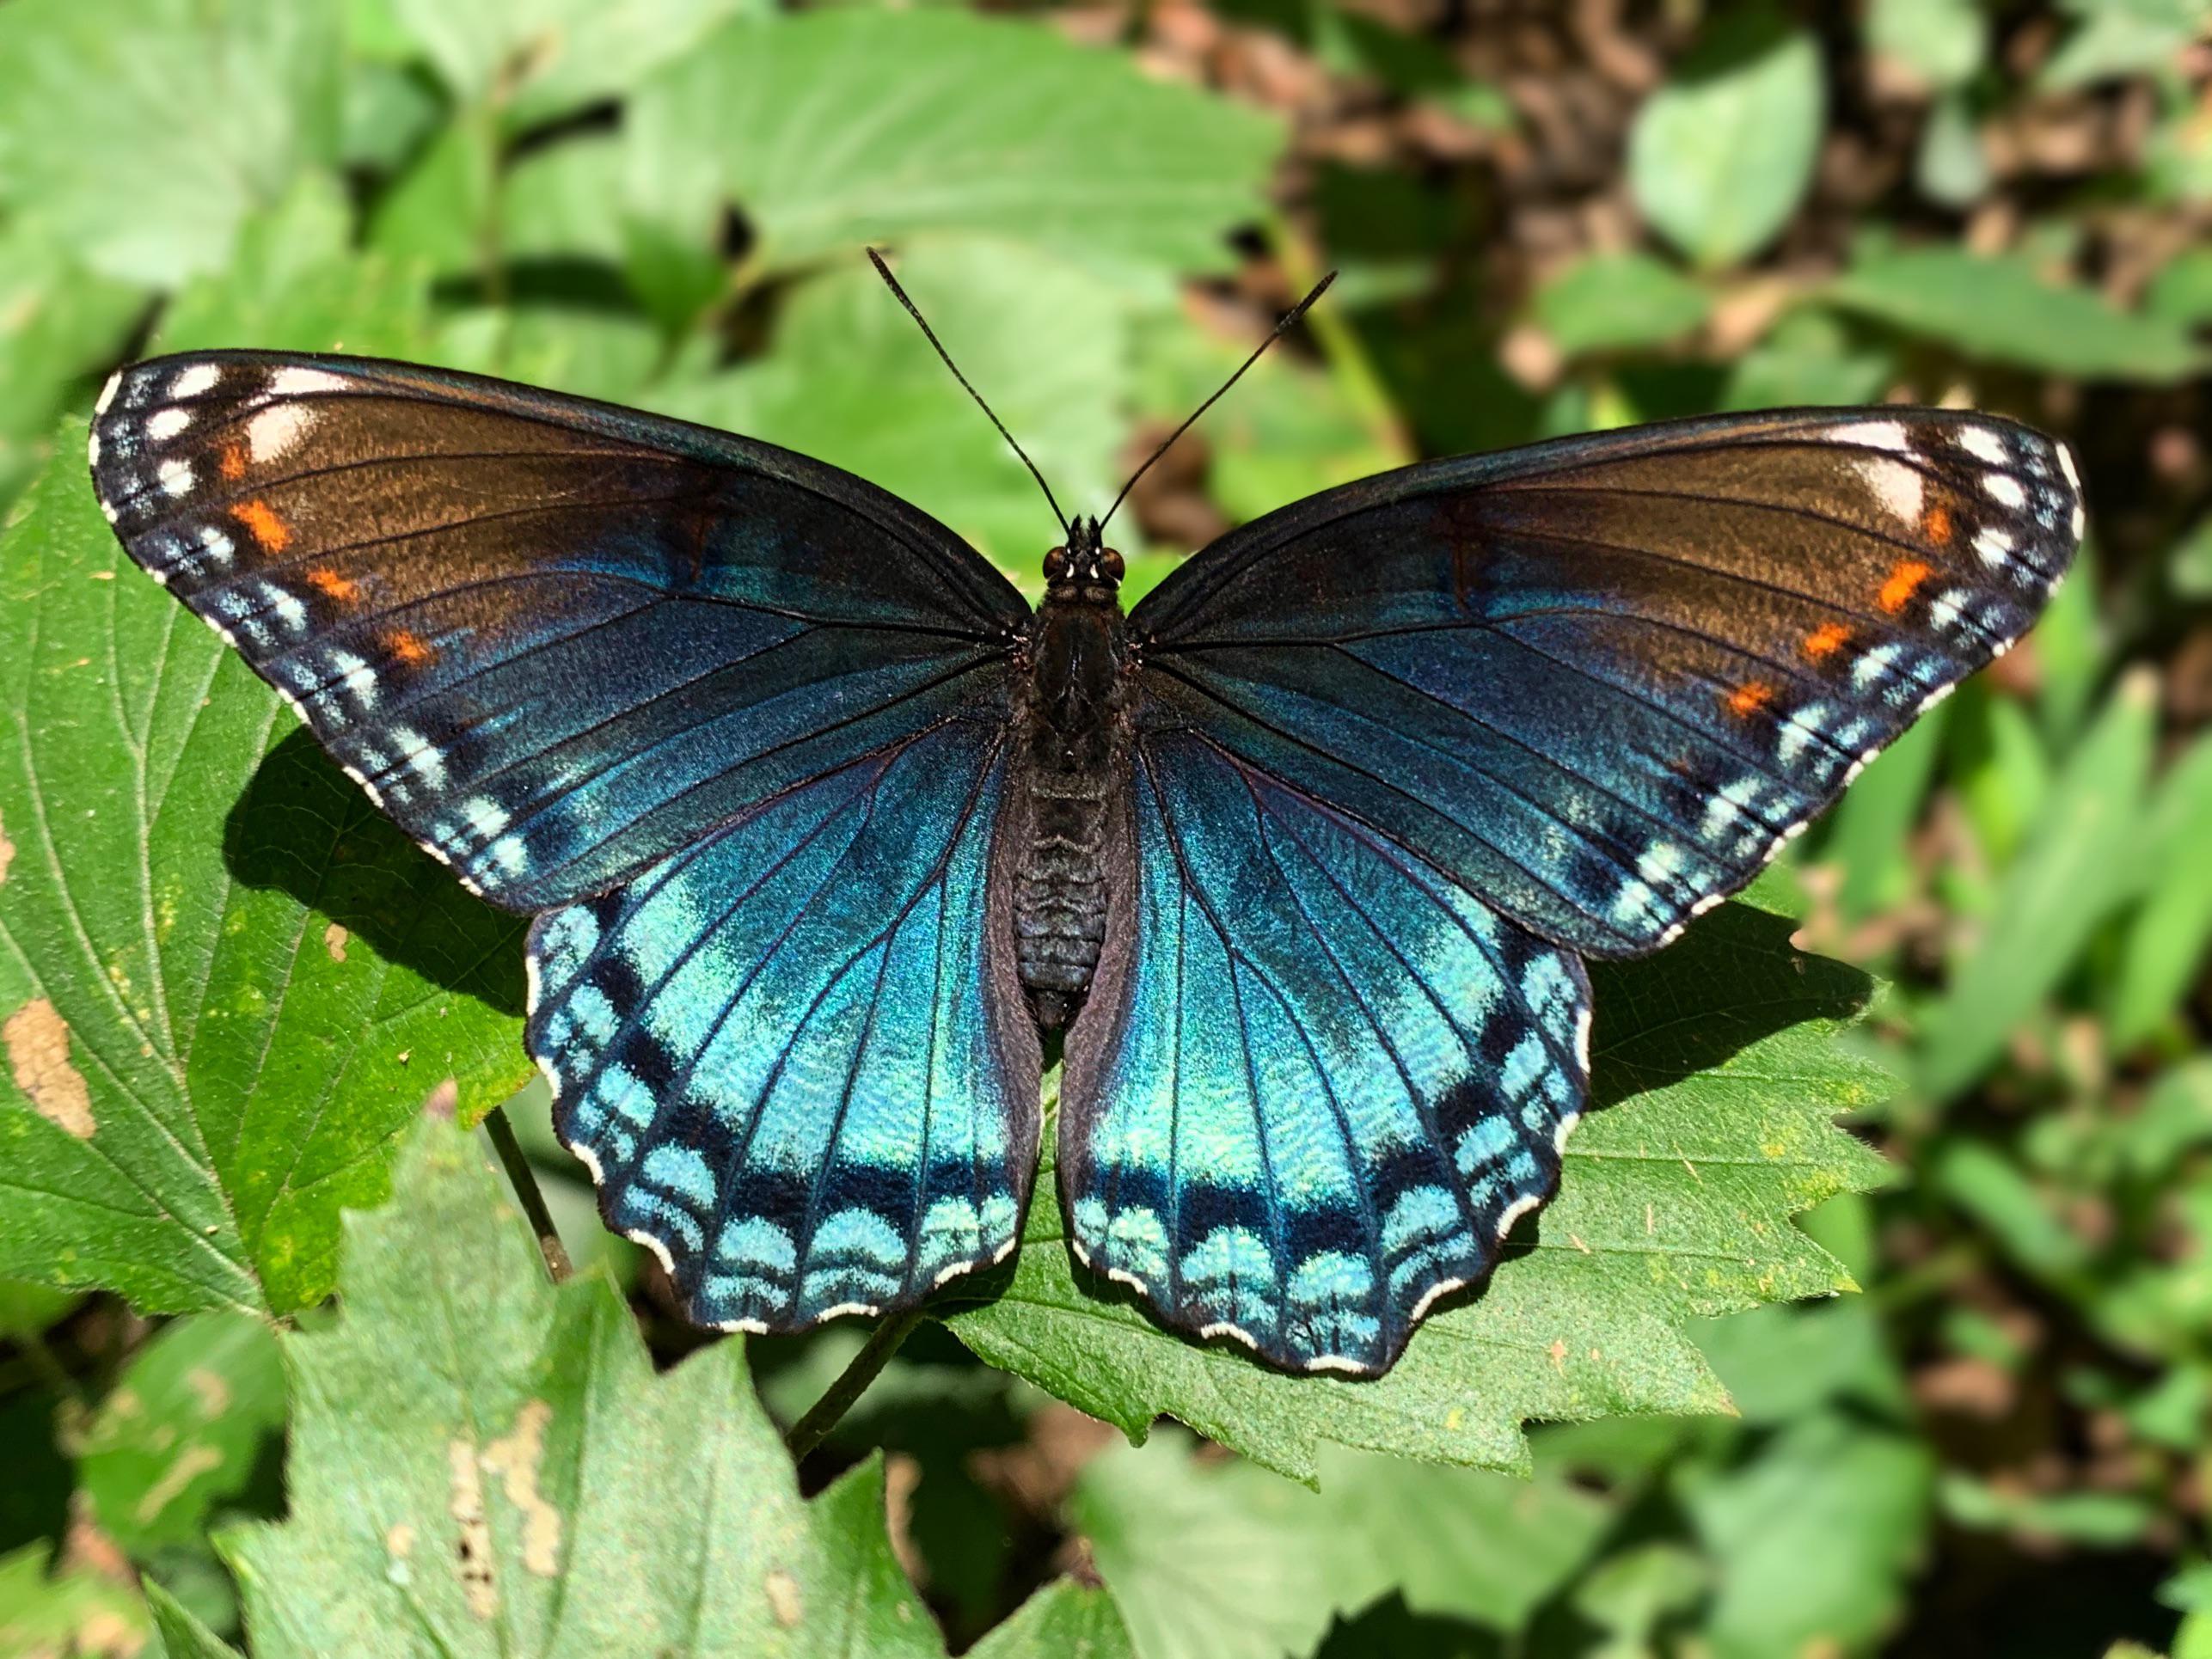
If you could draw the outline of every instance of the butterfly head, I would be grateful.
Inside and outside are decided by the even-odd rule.
[[[1050,598],[1061,603],[1114,604],[1124,568],[1124,558],[1117,550],[1103,546],[1100,522],[1094,517],[1077,517],[1071,525],[1067,544],[1052,548],[1045,556],[1043,566]]]

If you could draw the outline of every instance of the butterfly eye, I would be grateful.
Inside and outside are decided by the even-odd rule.
[[[1044,575],[1048,581],[1057,581],[1066,574],[1068,561],[1064,547],[1055,547],[1048,551],[1044,560]]]
[[[1124,562],[1122,555],[1116,549],[1104,549],[1101,559],[1102,568],[1108,578],[1118,582],[1123,577],[1124,571]]]

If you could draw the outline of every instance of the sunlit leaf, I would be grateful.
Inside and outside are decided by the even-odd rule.
[[[2018,256],[1980,254],[1950,246],[1866,251],[1826,292],[1833,302],[1969,356],[2050,372],[2168,383],[2201,372],[2206,359],[2183,326],[2153,315],[2119,311],[2088,289],[2047,281],[2029,261]]]
[[[1124,55],[1077,46],[1033,23],[931,9],[885,14],[834,8],[726,28],[641,89],[625,120],[633,155],[632,199],[678,223],[703,229],[716,199],[733,198],[759,240],[751,257],[767,268],[787,268],[874,241],[959,230],[1045,244],[1091,260],[1216,269],[1228,262],[1227,233],[1262,211],[1261,185],[1281,136],[1271,119],[1197,90],[1146,79]]]
[[[1310,1650],[1334,1614],[1352,1614],[1394,1588],[1415,1611],[1455,1614],[1501,1630],[1516,1630],[1584,1563],[1612,1518],[1608,1505],[1554,1478],[1531,1483],[1475,1471],[1438,1469],[1376,1455],[1333,1451],[1322,1460],[1320,1492],[1308,1491],[1247,1462],[1194,1460],[1186,1436],[1169,1434],[1140,1449],[1120,1448],[1085,1466],[1073,1502],[1074,1515],[1146,1659],[1264,1659]]]
[[[1727,266],[1760,251],[1785,225],[1810,182],[1824,119],[1825,90],[1818,48],[1811,34],[1790,28],[1773,13],[1754,6],[1724,15],[1639,112],[1630,136],[1627,179],[1638,206],[1662,234],[1704,266]]]
[[[1710,298],[1701,288],[1660,260],[1647,254],[1633,253],[1584,258],[1545,284],[1534,298],[1535,317],[1561,350],[1572,355],[1590,352],[1663,345],[1700,326],[1710,309]]]
[[[655,391],[655,404],[671,413],[782,444],[851,469],[928,510],[1020,579],[1032,581],[1058,529],[1034,481],[940,362],[919,331],[863,260],[853,259],[794,293],[781,321],[777,351],[757,365]],[[901,278],[977,387],[1037,462],[1066,512],[1104,511],[1114,489],[1129,374],[1127,304],[1116,290],[1065,261],[1013,243],[960,239],[918,244],[900,263]]]
[[[455,95],[465,103],[492,105],[511,125],[526,125],[630,90],[653,70],[693,50],[716,26],[739,14],[765,10],[763,0],[474,0],[461,5],[444,0],[389,0],[393,17],[428,57]]]
[[[113,1288],[148,1310],[291,1308],[321,1298],[331,1284],[340,1207],[379,1197],[394,1138],[441,1079],[456,1077],[465,1111],[482,1111],[520,1080],[518,923],[485,909],[392,828],[297,725],[276,695],[127,559],[97,509],[83,471],[83,425],[72,421],[0,548],[0,1015],[8,1064],[0,1077],[0,1271],[52,1284]]]
[[[2123,681],[2056,782],[2031,839],[2003,881],[1985,929],[1955,970],[1947,991],[1922,1019],[1917,1081],[1927,1093],[1943,1099],[1967,1086],[1997,1056],[2010,1030],[2064,974],[2093,928],[2126,897],[2136,873],[2142,799],[2155,732],[2155,688],[2139,676]]]
[[[285,1414],[285,1387],[273,1333],[262,1320],[242,1314],[204,1313],[168,1324],[133,1359],[83,1429],[77,1447],[82,1491],[104,1533],[140,1558],[162,1545],[193,1540],[203,1532],[211,1510],[248,1487],[268,1436],[280,1434]]]
[[[339,137],[339,6],[283,0],[16,0],[0,9],[0,203],[55,237],[92,269],[117,279],[160,285],[223,267],[238,228],[253,211],[275,204],[303,170],[334,155]]]
[[[659,1376],[620,1295],[596,1274],[555,1289],[546,1279],[531,1234],[469,1138],[426,1119],[401,1161],[389,1206],[348,1217],[340,1317],[330,1329],[282,1338],[296,1401],[288,1464],[289,1518],[231,1534],[223,1546],[239,1574],[257,1659],[360,1651],[380,1632],[410,1631],[426,1650],[452,1656],[602,1653],[941,1656],[943,1644],[890,1551],[880,1463],[862,1464],[811,1503],[800,1500],[791,1462],[753,1393],[739,1343],[717,1344]],[[1111,1622],[1077,1596],[1028,1613],[1030,1633]],[[1047,1651],[1017,1629],[995,1650],[1008,1656]]]

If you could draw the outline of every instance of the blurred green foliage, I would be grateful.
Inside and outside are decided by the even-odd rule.
[[[1135,502],[1132,588],[1223,524],[1420,454],[1716,408],[1878,400],[1962,401],[2021,414],[2082,455],[2093,548],[2041,627],[1869,770],[1767,891],[1802,918],[1803,946],[1879,976],[1884,992],[1844,1060],[1792,1050],[1773,1065],[1815,1129],[1839,1102],[1895,1178],[1841,1142],[1795,1193],[1700,1197],[1697,1172],[1651,1178],[1644,1201],[1714,1240],[1767,1229],[1788,1279],[1651,1288],[1646,1303],[1566,1258],[1514,1264],[1572,1307],[1649,1314],[1631,1352],[1678,1354],[1596,1403],[1729,1416],[1615,1416],[1535,1429],[1523,1478],[1351,1451],[1331,1439],[1422,1449],[1474,1433],[1438,1396],[1397,1411],[1389,1438],[1356,1408],[1243,1399],[1204,1357],[1044,1338],[1055,1254],[1024,1260],[1037,1303],[927,1327],[804,1466],[802,1504],[744,1393],[750,1365],[771,1417],[795,1418],[850,1359],[859,1338],[729,1344],[653,1380],[613,1299],[520,1293],[530,1258],[470,1164],[432,1132],[395,1206],[337,1251],[340,1196],[379,1199],[397,1128],[441,1075],[475,1099],[512,1085],[513,987],[487,968],[475,996],[419,1005],[424,982],[502,952],[172,606],[55,554],[11,566],[3,682],[21,752],[0,755],[0,882],[73,891],[45,868],[149,872],[144,889],[83,882],[86,906],[0,935],[0,989],[25,995],[50,948],[83,959],[70,982],[35,987],[113,1069],[88,1099],[144,1114],[142,1156],[87,1188],[156,1240],[129,1271],[64,1270],[64,1253],[111,1224],[23,1196],[47,1167],[1,1142],[0,1263],[118,1297],[0,1280],[0,1653],[325,1651],[352,1597],[407,1601],[413,1544],[340,1503],[424,1482],[466,1527],[453,1472],[380,1456],[370,1427],[505,1447],[480,1469],[483,1512],[519,1523],[525,1405],[606,1399],[610,1445],[665,1504],[687,1575],[608,1555],[575,1593],[634,1620],[674,1584],[757,1650],[829,1641],[809,1612],[831,1601],[863,1651],[941,1651],[912,1581],[956,1650],[1166,1655],[2099,1655],[2120,1640],[2212,1659],[2212,12],[2201,0],[1877,0],[1850,9],[1752,3],[1558,9],[1271,0],[988,15],[960,6],[789,8],[764,0],[23,0],[0,8],[0,498],[12,556],[101,542],[63,433],[116,362],[193,345],[343,349],[441,362],[643,405],[793,445],[914,499],[1028,580],[1048,523],[1029,481],[855,256],[862,242],[892,243],[937,328],[1073,506],[1102,507],[1133,457],[1204,395],[1324,264],[1337,293],[1150,481]],[[258,1080],[223,1106],[236,1143],[193,1144],[204,1116],[163,1069],[221,1014],[234,1039],[314,1026],[334,1034],[313,1074]],[[569,1245],[630,1284],[657,1359],[691,1342],[585,1191],[526,1093],[516,1111]],[[496,1582],[518,1592],[487,1622],[465,1595],[352,1650],[550,1646],[524,1531],[498,1538]],[[1582,1416],[1570,1355],[1539,1350],[1484,1398],[1496,1427],[1466,1460],[1515,1461],[1524,1414]],[[32,774],[169,756],[150,798],[68,823],[33,823]],[[169,976],[160,878],[190,896],[214,977]],[[95,696],[56,638],[28,639],[35,614],[119,643],[115,685]],[[1740,1077],[1698,1072],[1639,1111],[1745,1118]],[[1723,983],[1725,910],[1651,967]],[[313,915],[297,959],[224,958],[220,940]],[[750,1507],[717,1512],[697,1481],[706,1463],[773,1470]],[[1217,1436],[1162,1427],[1141,1448],[1053,1401],[1035,1381],[1140,1433],[1155,1409]],[[456,962],[378,972],[419,915]],[[389,1362],[452,1342],[429,1385],[378,1403]],[[288,1211],[264,1178],[303,1149],[323,1197]],[[347,1063],[354,1115],[314,1139],[321,1087]],[[1702,1318],[1774,1294],[1856,1284],[1866,1293]],[[217,858],[242,796],[261,862]],[[722,1605],[709,1546],[761,1566]],[[1578,1194],[1559,1214],[1626,1215],[1633,1194]],[[481,1282],[427,1285],[407,1265],[483,1264]],[[306,868],[288,826],[343,832]],[[1631,1069],[1633,979],[1608,988]],[[585,1448],[549,1443],[546,1466],[583,1481]],[[280,1340],[249,1311],[310,1305]],[[1893,1099],[1846,1084],[1878,1069],[1905,1080]],[[1695,1032],[1719,1031],[1729,1008],[1702,1001]]]

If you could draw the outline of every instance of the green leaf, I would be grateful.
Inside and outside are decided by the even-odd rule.
[[[2160,1518],[2159,1511],[2143,1498],[2127,1492],[2082,1491],[2044,1495],[2001,1491],[1961,1470],[1945,1472],[1938,1488],[1943,1513],[1952,1524],[1974,1530],[2006,1531],[2043,1540],[2064,1541],[2092,1548],[2117,1550],[2139,1542]]]
[[[2148,1036],[2182,1004],[2212,941],[2212,838],[2204,832],[2212,823],[2212,737],[2201,738],[2168,770],[2157,788],[2146,829],[2144,900],[2128,932],[2109,1009],[2110,1039],[2115,1050],[2123,1052]]]
[[[0,1340],[13,1340],[24,1337],[39,1335],[58,1323],[80,1300],[77,1295],[43,1285],[11,1279],[0,1279]]]
[[[882,1464],[865,1462],[812,1503],[801,1502],[791,1464],[753,1393],[739,1343],[718,1344],[657,1376],[627,1304],[604,1276],[548,1284],[531,1234],[470,1140],[426,1118],[401,1157],[389,1206],[347,1216],[340,1316],[328,1330],[281,1338],[296,1401],[289,1462],[290,1519],[230,1534],[222,1546],[239,1575],[258,1659],[357,1651],[366,1632],[408,1631],[423,1647],[450,1656],[544,1653],[941,1655],[942,1643],[892,1557],[885,1524]],[[1081,1612],[1049,1604],[1026,1616],[1045,1627]]]
[[[1247,521],[1317,491],[1372,475],[1412,459],[1396,444],[1384,440],[1340,373],[1314,366],[1281,351],[1271,351],[1254,363],[1233,395],[1208,412],[1196,437],[1204,451],[1171,451],[1187,462],[1204,453],[1207,498],[1233,521]],[[1228,379],[1257,341],[1196,329],[1181,315],[1148,315],[1137,346],[1143,382],[1138,401],[1163,437]],[[1141,563],[1124,583],[1124,608],[1131,607],[1152,583]]]
[[[11,224],[0,230],[0,501],[4,501],[44,456],[45,441],[71,395],[84,389],[95,370],[103,368],[144,308],[144,297],[137,287],[87,272],[50,237]]]
[[[80,1488],[101,1529],[135,1558],[142,1558],[162,1546],[193,1542],[204,1533],[211,1511],[248,1488],[267,1440],[281,1432],[285,1415],[285,1385],[273,1334],[261,1320],[244,1314],[208,1313],[190,1316],[165,1325],[136,1356],[86,1426],[77,1448]]]
[[[2195,248],[2184,250],[2161,266],[2145,296],[2146,310],[2152,315],[2185,324],[2200,326],[2212,321],[2212,248]]]
[[[1968,356],[2039,371],[2168,383],[2203,372],[2206,360],[2182,325],[2154,315],[2118,311],[2086,287],[2046,281],[2031,260],[2014,254],[1983,255],[1952,247],[1866,250],[1825,292],[1830,301]]]
[[[1102,1590],[1088,1589],[1064,1579],[1056,1581],[1031,1596],[1014,1613],[968,1650],[971,1659],[1133,1659],[1134,1650],[1122,1616],[1111,1596]]]
[[[1710,309],[1710,297],[1702,288],[1649,254],[1599,254],[1583,259],[1546,282],[1533,299],[1535,319],[1567,355],[1664,345],[1702,325]]]
[[[1900,897],[1907,878],[1906,839],[1926,799],[1940,748],[1946,708],[1941,706],[1918,721],[1873,762],[1837,807],[1821,847],[1820,860],[1841,872],[1836,903],[1843,921],[1856,924]]]
[[[1073,1499],[1073,1515],[1145,1659],[1262,1659],[1310,1650],[1336,1614],[1353,1614],[1395,1588],[1415,1611],[1456,1615],[1500,1629],[1517,1630],[1574,1574],[1593,1552],[1612,1518],[1608,1506],[1554,1478],[1530,1483],[1474,1471],[1438,1469],[1370,1454],[1333,1452],[1322,1460],[1322,1491],[1309,1492],[1246,1461],[1194,1460],[1186,1437],[1176,1435],[1108,1452],[1084,1466]]]
[[[1272,119],[1188,88],[1148,80],[1125,55],[1079,46],[1035,24],[947,11],[875,12],[836,9],[731,26],[646,86],[627,112],[634,199],[704,235],[716,199],[734,197],[759,240],[751,256],[764,269],[787,269],[877,240],[957,231],[985,232],[1049,246],[1098,264],[1221,269],[1229,261],[1225,233],[1264,211],[1263,184],[1282,136]]]
[[[1934,1457],[1926,1447],[1894,1431],[1858,1423],[1839,1414],[1819,1414],[1791,1423],[1749,1464],[1729,1472],[1693,1467],[1685,1481],[1687,1506],[1719,1569],[1719,1585],[1703,1627],[1714,1659],[1770,1659],[1770,1656],[1866,1652],[1903,1608],[1906,1578],[1925,1547]]]
[[[2037,80],[2046,90],[2063,90],[2120,77],[2168,69],[2205,25],[2207,9],[2201,0],[2071,0],[2060,9],[2073,13],[2080,20],[2043,68]]]
[[[1725,1409],[1725,1397],[1682,1329],[1685,1318],[1852,1288],[1841,1265],[1786,1221],[1789,1213],[1882,1177],[1880,1160],[1829,1122],[1833,1113],[1870,1106],[1889,1092],[1887,1076],[1832,1040],[1864,1005],[1868,983],[1849,969],[1792,952],[1787,920],[1741,903],[1719,910],[1657,959],[1597,972],[1595,1111],[1569,1142],[1562,1191],[1474,1301],[1431,1318],[1386,1378],[1360,1382],[1278,1374],[1230,1348],[1196,1344],[1155,1326],[1122,1291],[1075,1278],[1051,1178],[1051,1140],[1015,1268],[998,1300],[947,1315],[949,1326],[975,1351],[1139,1440],[1163,1412],[1277,1472],[1311,1485],[1325,1442],[1441,1463],[1525,1470],[1524,1419]]]
[[[1970,79],[1982,68],[1988,46],[1988,23],[1977,0],[1873,0],[1866,15],[1866,42],[1873,52],[1908,69],[1930,89],[1954,88]]]
[[[2156,689],[2147,673],[2124,678],[2054,785],[2032,836],[2000,886],[1986,929],[1956,969],[1946,994],[1927,1011],[1921,1023],[1917,1082],[1929,1097],[1944,1100],[1968,1086],[1997,1057],[2010,1031],[2063,976],[2095,927],[2126,897],[2139,873],[2142,801],[2156,726]]]
[[[866,263],[855,260],[800,288],[788,301],[772,353],[754,366],[654,392],[655,404],[667,412],[782,444],[852,470],[915,502],[1032,585],[1057,528],[1034,482]],[[1103,511],[1113,491],[1129,375],[1127,304],[1116,290],[1063,260],[1014,244],[960,238],[916,244],[900,263],[900,277],[968,375],[1039,465],[1067,511]]]
[[[475,0],[457,6],[448,0],[389,0],[393,19],[422,49],[459,101],[495,107],[510,126],[527,126],[631,91],[657,67],[689,53],[713,31],[732,16],[764,10],[763,0]]]
[[[425,272],[414,262],[353,250],[353,214],[340,187],[326,177],[303,180],[281,204],[247,222],[239,236],[236,255],[222,276],[199,279],[187,284],[162,316],[156,348],[167,352],[242,346],[419,358],[428,352],[429,293]]]
[[[92,269],[115,279],[157,285],[223,267],[240,225],[254,209],[275,204],[302,170],[334,156],[338,138],[340,7],[284,0],[20,0],[0,12],[0,204],[55,237]]]
[[[1726,266],[1756,253],[1777,235],[1793,212],[1811,181],[1824,119],[1825,89],[1818,47],[1811,35],[1754,6],[1723,15],[1639,112],[1630,134],[1627,181],[1639,209],[1659,231],[1704,267]]]
[[[2212,596],[2212,514],[2197,523],[2177,543],[2169,558],[2169,576],[2175,592],[2183,597],[2202,599]]]
[[[236,1651],[157,1582],[148,1579],[142,1585],[160,1646],[156,1650],[167,1659],[242,1659]]]
[[[464,1111],[480,1112],[510,1092],[527,1070],[518,1044],[518,923],[481,907],[382,818],[244,664],[126,559],[85,486],[83,424],[71,421],[0,548],[0,1019],[8,1062],[0,1077],[0,1272],[47,1283],[115,1289],[145,1310],[285,1310],[317,1301],[331,1286],[339,1209],[380,1197],[393,1139],[443,1078],[456,1078]]]
[[[1856,344],[1836,315],[1822,308],[1803,308],[1789,313],[1733,364],[1716,409],[1751,410],[1805,405],[1847,405],[1877,402],[1896,372],[1888,353]]]
[[[74,1565],[50,1576],[50,1547],[41,1540],[0,1557],[0,1653],[38,1659],[42,1656],[126,1656],[142,1644],[147,1625],[146,1610],[129,1589],[82,1565]]]
[[[1950,95],[1939,100],[1928,115],[1915,162],[1915,180],[1920,190],[1931,199],[1955,209],[1967,208],[1988,191],[1992,177],[1990,161],[1970,106],[1964,95]]]

